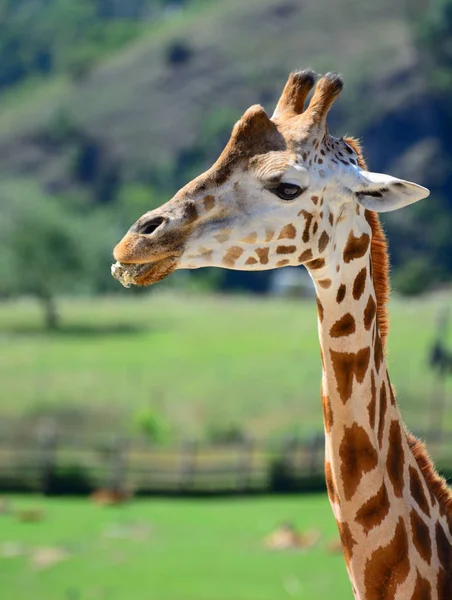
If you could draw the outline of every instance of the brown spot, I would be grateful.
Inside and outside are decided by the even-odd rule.
[[[412,497],[417,503],[421,510],[430,518],[430,507],[424,489],[421,478],[416,468],[410,465],[409,469],[410,483],[410,492]]]
[[[280,235],[279,233],[278,239],[285,239],[283,238],[290,239],[294,239],[296,236],[296,228],[291,224],[286,224],[281,230]]]
[[[346,292],[346,288],[345,284],[341,284],[338,289],[336,299],[337,303],[339,304],[344,300]]]
[[[388,384],[389,388],[390,397],[391,405],[395,406],[396,403],[394,393],[393,387],[389,379],[389,374],[387,373]]]
[[[306,267],[311,270],[316,270],[324,267],[325,265],[325,260],[322,258],[318,258],[320,259],[315,259],[307,263],[306,262]]]
[[[380,335],[377,333],[374,344],[374,360],[377,372],[379,372],[380,366],[383,360],[383,349],[381,341]]]
[[[355,279],[353,286],[353,297],[356,301],[360,299],[364,291],[366,282],[367,274],[367,269],[364,267],[358,274]]]
[[[419,572],[417,569],[417,574],[416,579],[415,586],[411,600],[431,600],[432,597],[431,592],[431,586],[429,581],[421,577]]]
[[[276,253],[279,254],[291,254],[295,252],[296,250],[296,245],[286,246],[281,245],[276,248]]]
[[[370,240],[370,236],[364,232],[359,238],[354,236],[353,232],[350,232],[346,245],[343,252],[343,258],[346,263],[348,263],[355,259],[363,257],[367,251],[369,246]]]
[[[370,295],[366,307],[364,311],[364,320],[365,330],[369,330],[372,324],[375,317],[376,311],[376,304],[374,299],[372,295]]]
[[[324,310],[322,305],[318,297],[316,298],[317,302],[318,314],[320,322],[324,321],[323,320],[324,314]]]
[[[318,162],[319,164],[323,164],[323,159],[319,158],[318,157]]]
[[[274,230],[270,228],[266,229],[266,235],[265,240],[266,242],[270,242],[273,238],[274,234]]]
[[[313,216],[312,214],[305,210],[301,210],[299,214],[299,215],[302,214],[305,218],[305,223],[303,232],[302,237],[303,242],[307,243],[309,240],[309,231]]]
[[[325,249],[328,243],[330,238],[329,237],[325,230],[321,235],[319,239],[318,248],[319,248],[319,252],[322,253]]]
[[[450,571],[452,563],[452,547],[449,542],[445,533],[440,523],[437,521],[435,528],[435,535],[436,545],[438,553],[438,557],[442,566],[446,571]]]
[[[344,404],[345,404],[352,394],[353,380],[354,376],[360,384],[362,383],[369,364],[370,352],[370,348],[367,347],[360,350],[356,353],[337,352],[330,349],[330,354],[333,366],[338,392]]]
[[[363,528],[366,535],[373,528],[381,524],[389,512],[390,505],[386,487],[384,482],[376,493],[376,494],[363,504],[356,514],[356,520]]]
[[[209,211],[214,207],[215,203],[215,199],[213,195],[208,195],[204,197],[203,200],[204,207],[206,211]]]
[[[380,391],[379,416],[378,434],[378,438],[380,449],[382,446],[383,439],[385,420],[387,408],[387,398],[385,382],[383,382]]]
[[[206,260],[210,260],[211,259],[213,254],[213,250],[204,247],[200,247],[198,251],[199,251],[199,255]]]
[[[402,517],[400,517],[395,528],[394,536],[390,542],[385,546],[381,546],[374,551],[366,562],[364,573],[364,584],[366,592],[366,600],[394,600],[399,587],[406,579],[410,570],[410,565],[407,530]]]
[[[283,267],[289,264],[291,262],[287,259],[283,259],[279,261],[276,264],[277,267]]]
[[[343,550],[344,558],[347,565],[349,565],[353,554],[353,548],[356,543],[354,539],[348,523],[344,522],[337,522],[338,528]]]
[[[246,260],[245,264],[248,265],[253,265],[258,263],[258,262],[254,257],[250,257]]]
[[[198,218],[198,210],[194,202],[188,202],[185,206],[184,217],[185,215],[186,224],[189,224],[195,222]]]
[[[313,234],[314,236],[317,232],[318,228],[318,224],[317,220],[314,224],[313,229]]]
[[[325,279],[318,280],[318,284],[324,289],[328,289],[331,285],[331,279],[327,278]]]
[[[371,372],[371,399],[368,405],[369,421],[371,427],[373,430],[375,426],[376,404],[376,389],[375,378],[373,370]]]
[[[243,249],[237,246],[231,246],[227,251],[222,261],[223,265],[232,267],[235,263],[238,258],[243,254]]]
[[[349,313],[347,313],[336,321],[330,330],[330,336],[334,338],[348,336],[355,332],[356,329],[354,317]]]
[[[311,260],[313,257],[312,252],[310,249],[306,249],[298,258],[298,261],[301,263],[306,263],[304,262]]]
[[[259,258],[260,263],[263,264],[268,264],[268,262],[269,248],[257,248],[255,251]]]
[[[452,598],[452,570],[449,568],[444,570],[441,568],[438,574],[437,585],[438,600],[443,600]]]
[[[334,503],[338,503],[338,498],[335,490],[332,473],[331,465],[329,461],[325,461],[325,474],[326,486],[330,502]]]
[[[215,235],[214,234],[215,239],[220,243],[223,243],[229,240],[230,236],[230,234],[226,233],[220,233]]]
[[[389,444],[386,465],[387,472],[394,489],[394,493],[398,498],[402,497],[404,485],[404,451],[402,443],[402,437],[400,425],[396,419],[391,422],[389,433]]]
[[[330,212],[328,217],[330,225],[333,225],[334,221],[334,218],[332,213]]]
[[[410,515],[410,519],[412,531],[412,538],[415,546],[420,556],[430,565],[432,554],[432,544],[430,536],[429,528],[417,512],[412,508]]]
[[[252,244],[256,243],[258,235],[257,232],[253,232],[249,234],[241,240],[240,241],[244,243],[248,243]]]
[[[328,395],[322,392],[322,406],[324,422],[325,429],[328,434],[330,432],[333,424],[333,414],[331,404]]]
[[[319,197],[314,195],[314,196],[311,197],[312,202],[316,205],[317,205],[319,198]]]
[[[355,422],[351,427],[344,427],[344,434],[339,449],[339,453],[341,460],[341,475],[343,483],[344,496],[348,501],[353,497],[364,474],[373,470],[378,465],[378,455],[365,429]]]

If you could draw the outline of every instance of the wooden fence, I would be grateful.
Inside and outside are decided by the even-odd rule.
[[[153,445],[144,439],[113,435],[85,436],[55,430],[52,426],[40,427],[35,434],[18,435],[11,431],[0,431],[0,491],[19,489],[52,493],[84,493],[101,488],[128,490],[135,493],[171,493],[175,494],[244,493],[271,491],[290,491],[320,488],[323,484],[324,437],[319,432],[307,438],[288,438],[270,442],[249,439],[231,444],[216,445],[193,441],[187,441],[171,447]],[[433,434],[424,437],[432,440],[429,450],[446,473],[452,472],[452,433],[443,433],[441,438]]]

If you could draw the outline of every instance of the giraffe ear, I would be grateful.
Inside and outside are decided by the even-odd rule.
[[[361,179],[360,185],[353,190],[356,199],[359,204],[367,209],[377,212],[387,212],[399,209],[409,205],[429,196],[430,192],[428,189],[420,185],[413,183],[384,174],[360,171]]]

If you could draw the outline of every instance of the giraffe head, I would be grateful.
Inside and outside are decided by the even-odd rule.
[[[359,206],[378,212],[394,210],[428,196],[428,189],[387,175],[368,172],[360,154],[359,146],[353,138],[339,139],[329,135],[326,124],[327,113],[342,89],[343,83],[339,75],[330,73],[320,78],[307,109],[304,102],[315,83],[315,74],[308,69],[290,75],[271,119],[260,105],[248,109],[234,127],[229,142],[213,166],[184,187],[166,204],[141,216],[115,248],[114,255],[117,262],[112,268],[112,274],[126,286],[152,284],[164,278],[176,269],[212,266],[251,271],[304,264],[310,268],[318,268],[328,262],[329,243],[334,237],[334,229],[344,215],[355,211],[359,214]]]

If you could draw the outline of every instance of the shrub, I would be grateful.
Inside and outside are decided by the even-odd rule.
[[[86,467],[79,464],[70,464],[63,466],[56,466],[54,470],[49,473],[43,483],[43,493],[47,495],[84,495],[90,493],[95,487],[92,477],[89,471]]]
[[[189,45],[186,41],[182,40],[176,40],[169,44],[166,50],[166,62],[171,66],[178,66],[186,64],[192,58],[193,52]]]

